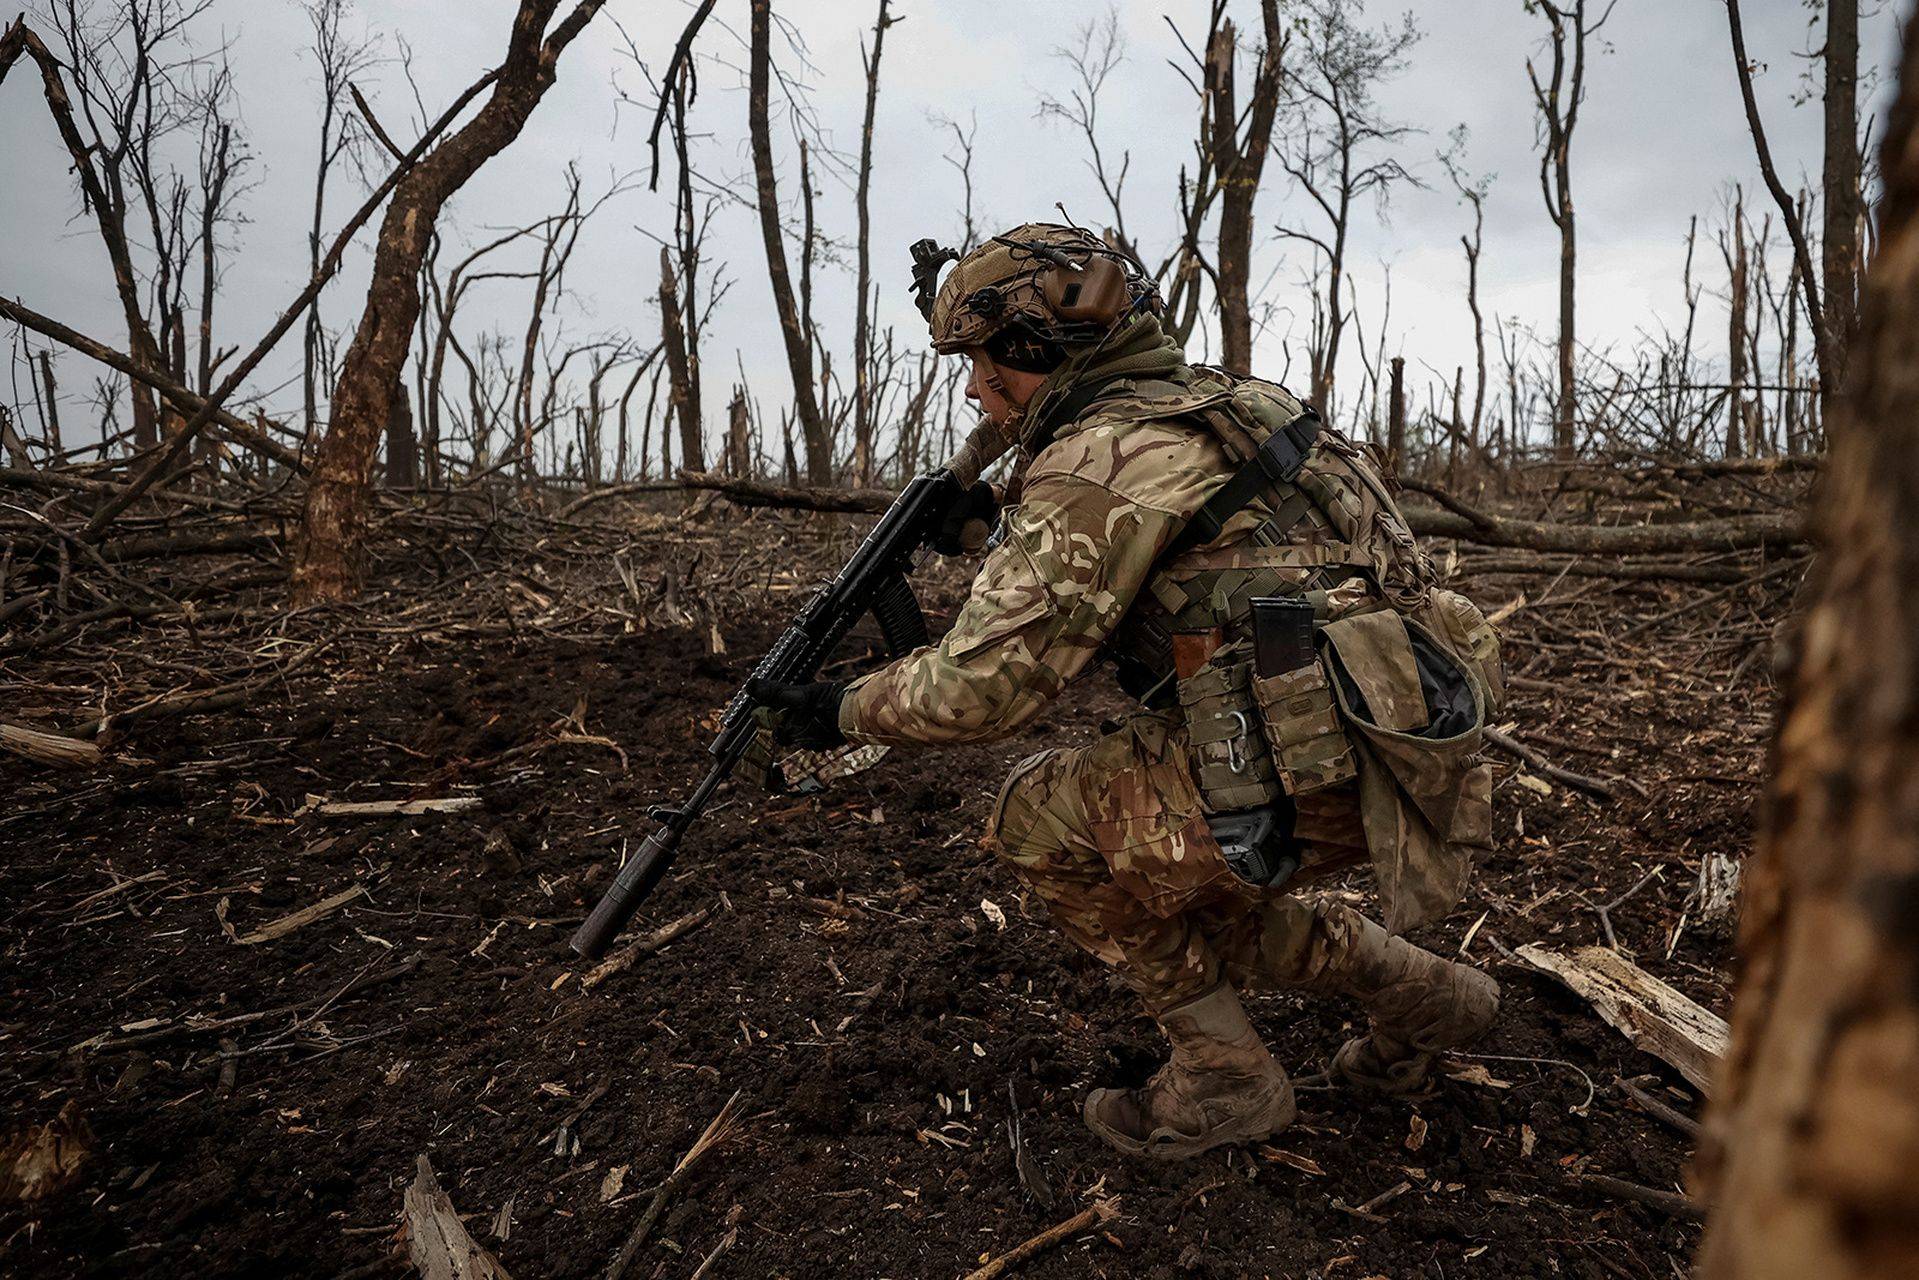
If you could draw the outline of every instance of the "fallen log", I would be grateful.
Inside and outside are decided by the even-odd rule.
[[[1706,1215],[1704,1207],[1675,1192],[1665,1191],[1605,1175],[1587,1173],[1568,1175],[1567,1180],[1571,1186],[1644,1206],[1669,1216],[1695,1222],[1703,1221]]]
[[[668,1200],[680,1189],[708,1153],[730,1138],[738,1128],[742,1091],[736,1090],[686,1153],[655,1189],[645,1209],[603,1274],[603,1280],[621,1280],[644,1245]]]
[[[1714,585],[1735,585],[1749,580],[1751,571],[1737,563],[1719,564],[1650,559],[1623,560],[1615,557],[1582,558],[1521,553],[1485,555],[1462,559],[1452,574],[1453,579],[1500,574],[1554,576],[1652,581],[1668,581]]]
[[[713,915],[714,907],[709,904],[677,918],[639,938],[597,965],[581,979],[581,990],[591,990],[607,978],[627,969],[640,959],[652,954],[704,924]]]
[[[0,487],[26,489],[44,493],[76,492],[100,496],[112,496],[125,487],[112,482],[67,474],[61,471],[0,467]],[[246,509],[241,504],[206,496],[157,487],[147,495],[155,501],[173,502],[206,510],[242,512]]]
[[[740,505],[862,514],[878,514],[888,509],[897,495],[894,491],[876,488],[846,488],[785,486],[707,473],[681,473],[679,484],[686,489],[714,491]]]
[[[1403,512],[1416,535],[1543,552],[1603,556],[1624,556],[1795,547],[1807,541],[1803,520],[1797,513],[1768,513],[1724,517],[1705,521],[1628,525],[1578,525],[1507,518],[1470,506],[1436,485],[1407,480],[1402,487],[1437,501],[1444,510],[1409,507]]]
[[[65,768],[85,768],[97,766],[103,757],[102,749],[93,743],[6,723],[0,723],[0,748],[38,763]]]
[[[676,480],[644,480],[615,484],[593,489],[572,501],[558,511],[554,518],[560,520],[567,519],[588,506],[617,497],[648,493],[683,491],[688,486]]]
[[[1682,523],[1635,525],[1577,525],[1514,519],[1466,508],[1455,500],[1451,511],[1411,506],[1403,512],[1415,535],[1547,553],[1610,557],[1797,547],[1807,542],[1802,519],[1795,514],[1761,514]],[[777,485],[731,477],[687,473],[680,478],[685,488],[714,491],[740,505],[875,515],[886,510],[895,496],[893,491],[873,488],[842,489]]]
[[[302,816],[313,816],[327,818],[357,818],[425,815],[431,813],[460,813],[479,808],[483,802],[477,795],[397,801],[368,801],[364,802],[313,800],[298,813]]]
[[[1517,957],[1554,978],[1588,1002],[1603,1020],[1624,1034],[1637,1047],[1669,1064],[1703,1093],[1709,1093],[1730,1040],[1727,1022],[1608,948],[1591,945],[1560,953],[1528,943],[1516,950]]]
[[[1514,756],[1548,777],[1572,787],[1606,798],[1610,798],[1615,794],[1610,781],[1581,774],[1554,764],[1538,752],[1492,726],[1487,726],[1484,731],[1485,741]]]

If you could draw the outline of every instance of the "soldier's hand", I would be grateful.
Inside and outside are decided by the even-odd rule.
[[[846,740],[839,727],[839,713],[846,686],[839,682],[789,683],[756,676],[747,685],[748,696],[773,713],[773,729],[775,740],[782,745],[825,750],[845,745]]]
[[[998,498],[991,484],[980,480],[958,495],[944,517],[939,535],[932,543],[934,550],[943,555],[957,555],[977,552],[985,546],[999,515]]]

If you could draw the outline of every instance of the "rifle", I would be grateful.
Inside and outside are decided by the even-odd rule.
[[[811,598],[757,665],[752,676],[787,683],[809,682],[860,617],[869,611],[875,616],[890,651],[897,655],[928,643],[927,623],[907,580],[924,548],[940,540],[951,516],[984,518],[986,513],[971,503],[985,451],[972,439],[948,464],[909,483],[836,576]],[[674,862],[682,840],[718,788],[738,768],[760,728],[747,681],[730,701],[709,751],[714,763],[690,796],[678,807],[656,806],[649,815],[661,824],[620,871],[569,944],[583,958],[597,960]]]

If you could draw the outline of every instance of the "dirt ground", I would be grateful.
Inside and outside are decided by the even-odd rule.
[[[1712,648],[1656,625],[1640,638],[1652,662],[1613,657],[1584,637],[1628,600],[1643,618],[1682,598],[1654,585],[1498,577],[1469,584],[1489,608],[1529,593],[1509,623],[1517,732],[1558,765],[1615,780],[1612,801],[1532,777],[1502,757],[1495,851],[1457,912],[1416,940],[1489,968],[1507,992],[1502,1022],[1430,1099],[1386,1102],[1323,1086],[1302,1091],[1300,1122],[1269,1145],[1161,1168],[1119,1159],[1082,1130],[1077,1105],[1090,1086],[1144,1080],[1162,1056],[1158,1034],[1105,969],[1071,949],[975,841],[1007,765],[1042,744],[1085,741],[1120,703],[1101,678],[1085,682],[1017,740],[889,759],[813,798],[728,791],[635,928],[713,908],[702,927],[588,990],[564,942],[648,817],[697,778],[715,715],[772,631],[730,616],[586,639],[380,630],[362,614],[309,614],[275,631],[337,641],[299,676],[234,708],[134,728],[117,749],[138,759],[97,778],[0,758],[0,1098],[11,1123],[45,1122],[73,1101],[93,1139],[78,1185],[52,1199],[0,1209],[0,1269],[10,1276],[403,1275],[394,1247],[402,1194],[424,1152],[473,1232],[518,1277],[599,1275],[667,1171],[737,1089],[746,1103],[740,1129],[676,1195],[629,1276],[691,1276],[735,1224],[736,1239],[706,1276],[956,1277],[1105,1195],[1118,1197],[1118,1217],[1021,1267],[1029,1277],[1670,1277],[1685,1272],[1697,1226],[1578,1186],[1582,1172],[1676,1190],[1691,1146],[1622,1097],[1616,1078],[1655,1074],[1650,1089],[1696,1115],[1696,1094],[1561,990],[1500,956],[1499,946],[1603,942],[1602,905],[1619,943],[1650,971],[1724,1013],[1729,938],[1680,918],[1702,852],[1747,844],[1771,698],[1763,661],[1747,661],[1775,600],[1744,598]],[[1354,1007],[1276,995],[1248,1005],[1283,1061],[1310,1077],[1351,1031]],[[355,821],[302,813],[310,795],[342,800],[477,796],[467,812]],[[365,893],[277,939],[249,942],[251,932],[358,885]],[[55,718],[46,669],[21,658],[0,671],[11,689],[42,686],[24,717]],[[1049,1196],[1022,1187],[1008,1135],[1014,1117]],[[177,630],[139,643],[193,661]]]

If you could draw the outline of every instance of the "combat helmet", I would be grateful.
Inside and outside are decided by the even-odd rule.
[[[1063,348],[1101,340],[1120,320],[1143,308],[1157,309],[1157,290],[1134,258],[1108,245],[1086,228],[1046,223],[1028,223],[996,236],[964,256],[924,239],[912,245],[916,302],[929,324],[934,350],[949,355],[973,346],[985,347],[1014,367],[1044,368],[1056,363]],[[939,269],[948,260],[956,264],[935,292]]]

